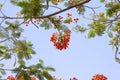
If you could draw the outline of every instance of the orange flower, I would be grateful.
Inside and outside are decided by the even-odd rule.
[[[8,80],[18,80],[12,76],[8,76],[7,79]]]
[[[63,19],[63,17],[61,16],[59,16],[59,19]]]
[[[29,23],[29,21],[25,20],[24,20],[24,23],[27,27]]]
[[[69,79],[71,80],[79,80],[75,77],[71,78]]]
[[[108,80],[107,77],[102,74],[95,74],[97,75],[93,76],[91,80]]]

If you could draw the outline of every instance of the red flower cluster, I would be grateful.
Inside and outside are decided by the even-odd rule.
[[[54,45],[57,49],[62,50],[67,48],[69,44],[71,31],[69,30],[63,33],[62,32],[58,33],[57,32],[52,34],[52,36],[50,40],[50,41],[54,43]]]
[[[23,77],[22,77],[18,79],[12,76],[8,76],[7,79],[8,80],[24,80]],[[35,77],[31,77],[31,80],[36,80],[36,78]]]
[[[91,80],[108,80],[108,78],[102,74],[95,74],[97,75],[93,76]]]

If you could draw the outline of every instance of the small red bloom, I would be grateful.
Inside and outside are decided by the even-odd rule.
[[[59,16],[59,19],[63,19],[63,17],[61,16]]]
[[[40,23],[40,19],[35,19],[34,22],[35,23],[39,24]]]
[[[69,13],[67,14],[69,18],[70,17],[73,15]]]
[[[32,78],[31,76],[31,80],[35,80],[37,79],[33,76]]]
[[[75,18],[74,21],[77,22],[78,22],[79,18]]]
[[[61,0],[57,0],[57,2],[61,2]]]
[[[54,76],[53,75],[52,80],[56,80],[58,79]]]
[[[29,25],[29,21],[25,20],[24,19],[24,23],[27,27]]]

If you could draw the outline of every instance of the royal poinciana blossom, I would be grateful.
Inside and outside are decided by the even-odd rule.
[[[71,80],[79,80],[75,77],[71,78],[69,79]]]
[[[93,76],[91,80],[108,80],[108,78],[102,74],[95,74],[97,75]]]
[[[57,49],[62,50],[67,48],[69,44],[71,32],[72,31],[68,30],[64,32],[56,32],[52,34],[50,41],[53,42],[54,45]]]

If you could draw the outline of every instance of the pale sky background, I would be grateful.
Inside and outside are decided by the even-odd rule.
[[[110,40],[106,34],[101,37],[98,37],[98,36],[92,39],[88,39],[86,36],[88,35],[86,33],[80,34],[82,33],[72,31],[70,44],[67,50],[60,51],[58,50],[54,47],[52,42],[50,42],[50,38],[53,32],[57,31],[53,29],[48,30],[44,30],[44,28],[37,29],[35,26],[31,25],[30,25],[27,27],[26,27],[22,25],[25,29],[23,36],[25,36],[25,39],[32,41],[34,45],[35,51],[38,53],[34,56],[33,56],[32,60],[28,61],[27,64],[33,64],[37,63],[39,59],[40,59],[44,60],[44,64],[47,65],[49,65],[55,68],[56,70],[56,72],[51,72],[52,75],[57,77],[59,78],[61,77],[65,79],[65,80],[69,80],[70,78],[75,77],[79,79],[77,80],[91,80],[92,76],[96,74],[103,74],[108,77],[108,80],[120,80],[120,64],[117,63],[114,58],[114,51],[116,50],[112,50],[112,47],[108,45]],[[15,7],[15,6],[9,4],[9,0],[7,0],[2,10],[6,15],[13,16],[20,10]],[[80,19],[79,23],[83,25],[87,25],[89,21],[84,20],[81,16],[76,15],[75,9],[74,9],[67,11],[75,15],[72,17],[79,17]],[[89,4],[85,4],[93,7],[103,6],[103,5],[99,3],[99,0],[92,0]],[[6,65],[6,69],[7,68],[11,67],[8,65],[12,64],[12,62],[11,60],[8,64],[8,61],[5,61]],[[50,13],[55,11],[56,10],[51,9],[46,13]],[[103,7],[99,9],[95,11],[104,11]],[[91,10],[90,10],[86,12],[89,16]],[[69,24],[69,28],[71,28],[73,27],[72,23],[70,26]],[[64,14],[59,14],[62,15],[66,15],[67,12],[62,13]],[[0,3],[4,2],[4,0],[0,0]]]

